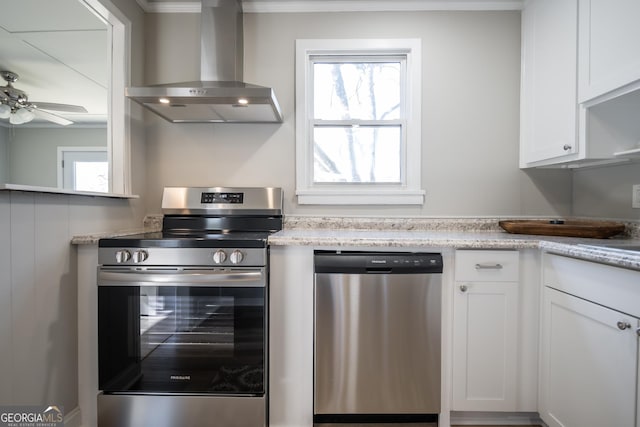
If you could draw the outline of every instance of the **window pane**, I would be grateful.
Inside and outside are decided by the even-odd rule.
[[[400,126],[362,126],[360,127],[315,127],[314,132],[314,162],[313,179],[314,183],[400,183],[401,131]]]
[[[103,192],[108,192],[108,162],[74,162],[75,186],[75,190],[80,191]]]
[[[313,67],[314,79],[314,118],[325,120],[343,120],[347,119],[370,120],[392,120],[400,118],[400,62],[347,62],[341,63],[315,62]]]

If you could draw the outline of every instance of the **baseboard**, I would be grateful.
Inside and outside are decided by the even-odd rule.
[[[494,426],[507,425],[525,425],[529,426],[536,425],[546,427],[544,423],[540,418],[538,413],[522,412],[512,413],[490,412],[451,412],[450,419],[450,425],[490,425]]]
[[[64,426],[67,427],[80,427],[81,425],[81,412],[79,407],[77,407],[65,415],[64,420]]]

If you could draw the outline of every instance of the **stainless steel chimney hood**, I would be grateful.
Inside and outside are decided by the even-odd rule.
[[[282,123],[282,114],[273,89],[243,82],[243,25],[242,6],[240,0],[202,0],[201,21],[201,81],[156,85],[141,87],[130,87],[126,89],[126,96],[137,102],[170,122],[179,123],[224,122],[231,123]]]

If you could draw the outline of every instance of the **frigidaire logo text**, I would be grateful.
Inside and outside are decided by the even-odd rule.
[[[191,379],[190,375],[171,375],[170,378],[172,380],[186,381],[190,381]]]

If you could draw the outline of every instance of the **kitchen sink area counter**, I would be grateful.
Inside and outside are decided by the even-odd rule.
[[[640,237],[637,223],[626,224],[628,230],[623,234],[607,239],[597,239],[516,234],[504,232],[498,225],[499,219],[384,218],[294,217],[285,218],[285,226],[283,230],[268,237],[271,246],[285,246],[405,248],[498,249],[540,249],[544,251],[640,271],[640,251],[619,249],[626,246],[640,245]]]

